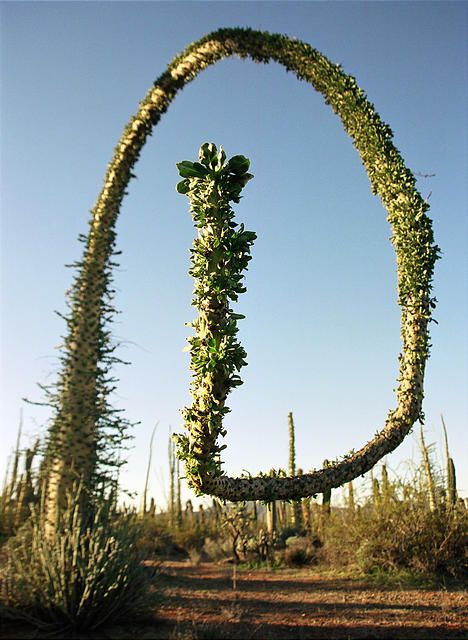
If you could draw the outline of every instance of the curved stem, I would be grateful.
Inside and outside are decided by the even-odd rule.
[[[89,338],[89,317],[102,312],[102,287],[113,250],[114,230],[121,203],[132,175],[132,170],[149,135],[178,92],[204,69],[222,59],[237,55],[258,62],[276,61],[318,91],[339,117],[357,149],[370,180],[373,192],[380,196],[387,210],[397,256],[398,274],[398,300],[402,310],[402,348],[396,409],[391,411],[381,432],[357,452],[330,468],[293,478],[251,478],[205,477],[200,489],[230,500],[294,498],[310,495],[344,483],[367,471],[381,458],[397,447],[421,415],[424,369],[429,350],[427,326],[431,311],[430,286],[438,249],[433,243],[431,222],[426,215],[428,206],[415,188],[415,180],[392,143],[392,131],[382,121],[354,79],[306,43],[280,35],[246,29],[221,29],[208,35],[191,45],[169,65],[140,104],[139,110],[126,127],[105,176],[104,186],[93,209],[81,283],[81,297],[74,306],[70,331],[73,335],[74,353],[79,354],[81,371],[77,370],[76,359],[67,361],[63,387],[62,412],[67,418],[58,442],[70,442],[67,468],[71,465],[79,472],[81,461],[94,460],[92,419],[77,450],[79,459],[74,454],[75,429],[82,433],[82,412],[70,410],[84,379],[90,382],[89,398],[93,395],[92,386],[100,356],[97,345]],[[57,455],[49,468],[50,485],[61,491],[67,471]]]

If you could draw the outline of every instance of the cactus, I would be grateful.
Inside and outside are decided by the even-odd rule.
[[[266,504],[266,525],[268,534],[272,537],[274,536],[277,530],[278,524],[278,512],[277,503],[274,499]],[[270,474],[273,476],[273,473]]]
[[[288,415],[289,446],[289,476],[293,478],[296,474],[295,438],[295,426],[292,411]],[[300,501],[295,500],[290,504],[289,513],[290,527],[297,528],[301,526],[301,505]],[[298,472],[297,475],[300,476],[304,474]]]
[[[322,513],[326,516],[330,515],[331,511],[331,495],[332,491],[331,488],[327,488],[326,490],[322,492]],[[323,468],[326,469],[330,467],[330,463],[326,458],[323,463]]]
[[[289,475],[294,476],[296,472],[295,455],[295,428],[292,411],[288,415],[288,420],[289,442]]]
[[[301,499],[298,503],[298,508],[297,527],[301,529],[304,528],[306,531],[311,532],[312,517],[311,510],[311,497],[309,496]],[[303,472],[302,468],[297,468],[297,476],[302,476]]]
[[[35,456],[36,457],[39,447],[39,441],[37,440],[33,447],[26,450],[24,457],[24,471],[22,475],[21,481],[17,489],[17,498],[15,524],[17,528],[27,519],[30,513],[30,507],[36,502],[37,498],[34,485],[33,484],[32,467]]]
[[[364,473],[400,444],[422,412],[424,370],[429,351],[428,323],[434,303],[430,295],[433,271],[439,248],[434,245],[431,222],[426,213],[430,207],[416,189],[416,182],[392,142],[392,131],[382,121],[354,79],[308,44],[280,35],[246,29],[232,28],[215,31],[194,43],[172,61],[165,72],[157,79],[124,131],[107,170],[103,188],[92,211],[89,234],[79,276],[73,288],[63,363],[55,399],[56,417],[49,433],[47,509],[53,517],[65,489],[69,490],[78,475],[86,488],[92,491],[96,482],[96,470],[105,452],[106,440],[102,438],[103,415],[108,424],[112,416],[106,403],[108,388],[106,375],[113,361],[104,322],[114,313],[109,300],[116,220],[136,162],[148,137],[179,91],[205,68],[223,59],[236,55],[259,62],[276,61],[315,88],[341,119],[346,132],[351,136],[369,176],[373,191],[380,196],[387,211],[397,258],[398,282],[398,301],[401,308],[401,329],[403,345],[400,361],[396,408],[390,412],[384,426],[369,443],[330,467],[298,477],[286,478],[261,475],[255,478],[229,478],[221,473],[212,433],[208,432],[203,454],[213,453],[211,467],[206,458],[197,482],[202,489],[229,500],[267,500],[306,497],[339,486]],[[113,424],[121,434],[122,424]]]
[[[21,409],[20,414],[20,420],[18,429],[16,445],[13,460],[13,465],[10,482],[8,500],[12,501],[14,495],[17,491],[18,481],[18,476],[19,464],[21,456],[21,451],[20,447],[23,424],[23,414]]]
[[[387,466],[383,463],[381,470],[381,493],[382,499],[384,503],[390,499],[391,493],[391,489],[388,474]]]
[[[21,441],[23,421],[22,411],[21,410],[15,449],[8,463],[0,499],[1,533],[9,536],[15,533],[23,522],[29,517],[30,507],[37,499],[37,478],[33,476],[32,465],[39,448],[39,439],[32,447],[25,450],[21,450]],[[20,471],[20,464],[24,464],[24,471]]]
[[[194,517],[194,511],[192,502],[190,499],[186,501],[185,508],[185,518],[188,525],[190,527],[192,526]]]
[[[454,506],[457,502],[456,474],[454,462],[452,458],[449,458],[447,464],[447,504],[449,508]]]
[[[429,453],[429,446],[426,445],[424,438],[423,428],[421,423],[420,428],[420,443],[423,462],[423,466],[426,478],[427,493],[429,502],[429,507],[431,511],[436,511],[438,503],[437,500],[437,494],[432,465]]]
[[[169,502],[168,507],[169,517],[169,521],[171,529],[174,529],[176,525],[176,461],[177,459],[174,440],[171,435],[169,435],[168,446],[168,453],[169,473],[170,477],[169,484]]]
[[[452,508],[456,504],[457,500],[456,475],[454,462],[449,451],[447,430],[443,416],[441,414],[441,420],[444,433],[445,446],[446,462],[446,503],[448,508]]]
[[[355,511],[354,486],[351,480],[348,484],[348,489],[347,506],[350,511]]]
[[[180,461],[177,457],[176,462],[176,481],[175,504],[175,519],[177,528],[180,529],[182,525],[183,517],[182,509],[181,488],[180,465]]]
[[[147,468],[146,472],[144,489],[143,493],[142,510],[142,514],[145,515],[147,508],[147,494],[148,490],[149,478],[151,468],[153,447],[153,443],[154,437],[158,424],[157,422],[152,431],[150,439]]]
[[[371,478],[372,488],[372,502],[375,509],[378,509],[380,505],[381,501],[381,497],[380,484],[377,478],[373,477]]]

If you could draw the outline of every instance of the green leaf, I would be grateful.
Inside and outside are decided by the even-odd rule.
[[[193,164],[193,168],[199,171],[202,175],[206,175],[209,173],[207,168],[202,165],[202,164],[198,162],[194,162]]]
[[[228,163],[228,168],[234,173],[238,175],[242,175],[246,173],[250,166],[250,160],[242,155],[236,155],[231,158]]]
[[[216,160],[218,151],[216,145],[213,143],[205,143],[200,147],[199,154],[199,158],[200,162],[204,164],[207,167],[213,168],[212,165]]]
[[[187,179],[184,179],[177,184],[176,187],[177,192],[181,194],[187,194],[189,190],[189,186],[188,181]]]
[[[202,177],[206,175],[206,171],[202,166],[203,172],[196,168],[192,162],[188,161],[183,161],[176,164],[179,171],[180,176],[184,178],[197,177]]]

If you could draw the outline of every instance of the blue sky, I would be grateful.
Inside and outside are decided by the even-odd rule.
[[[114,337],[122,343],[120,356],[133,364],[116,370],[121,382],[113,402],[133,421],[139,421],[123,480],[126,489],[142,490],[150,433],[158,420],[150,488],[160,505],[166,492],[168,432],[181,430],[180,408],[189,402],[188,354],[182,351],[189,330],[183,324],[193,318],[188,251],[194,235],[186,198],[176,193],[176,161],[195,159],[200,144],[208,140],[223,145],[228,155],[248,155],[254,175],[236,209],[237,219],[258,235],[238,311],[246,315],[238,334],[248,353],[248,366],[241,371],[245,383],[230,396],[224,468],[231,474],[287,466],[287,412],[295,412],[298,465],[308,470],[363,444],[382,426],[394,400],[400,344],[395,261],[385,209],[369,189],[369,181],[351,141],[321,96],[276,65],[228,59],[207,70],[180,93],[146,144],[118,222],[118,246],[123,252],[115,278],[119,314],[114,325]],[[425,408],[427,437],[442,460],[440,414],[444,413],[461,492],[468,495],[467,445],[468,329],[467,244],[467,3],[454,2],[52,2],[6,2],[1,5],[1,402],[2,450],[0,476],[14,442],[21,406],[24,414],[25,445],[42,429],[48,410],[24,404],[20,398],[43,399],[37,385],[53,379],[64,323],[53,311],[65,311],[64,296],[73,274],[63,266],[81,256],[77,235],[86,232],[88,217],[118,139],[152,82],[189,43],[222,26],[243,26],[283,33],[306,41],[355,76],[384,121],[394,130],[396,144],[411,171],[436,176],[417,180],[422,195],[430,199],[435,238],[443,254],[435,269],[434,293],[439,301],[431,331],[433,346],[427,369]],[[417,438],[412,435],[387,461],[390,468],[405,473],[405,460],[418,458]]]

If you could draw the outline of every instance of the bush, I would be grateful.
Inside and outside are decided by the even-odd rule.
[[[289,567],[301,567],[312,564],[317,563],[317,556],[316,549],[308,537],[293,536],[285,539],[285,549],[279,553],[279,561]]]
[[[328,564],[335,567],[355,566],[365,573],[409,571],[440,576],[464,577],[468,576],[467,554],[468,513],[461,502],[449,509],[442,503],[438,504],[436,510],[431,510],[423,493],[406,485],[404,495],[400,498],[396,487],[392,498],[376,502],[371,498],[355,510],[345,509],[334,509],[324,526],[324,556]]]
[[[61,517],[61,522],[54,535],[44,536],[45,517],[35,512],[17,535],[8,542],[5,549],[7,570],[6,579],[2,586],[2,599],[8,608],[9,616],[13,618],[25,618],[39,625],[81,630],[96,629],[112,620],[112,623],[148,612],[148,571],[141,563],[141,557],[136,544],[139,532],[132,514],[118,512],[114,503],[107,499],[101,501],[91,521],[86,525],[81,522],[78,495],[68,499],[68,504]]]
[[[175,533],[170,530],[166,514],[151,515],[147,514],[139,520],[139,527],[140,535],[137,542],[137,546],[142,556],[147,559],[161,558],[175,560],[182,560],[188,558],[188,551],[176,541]]]

